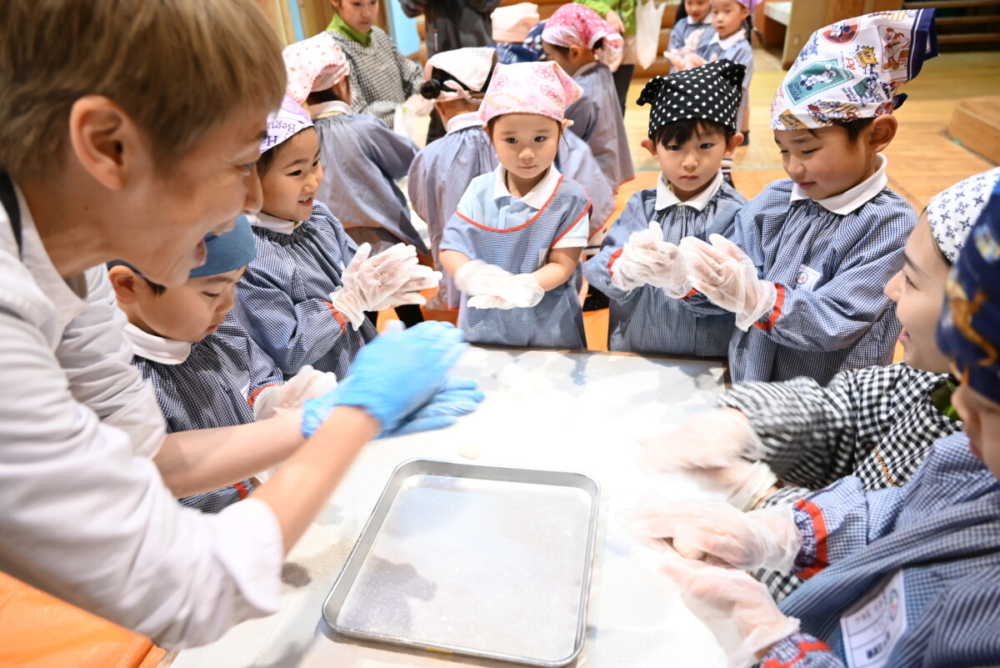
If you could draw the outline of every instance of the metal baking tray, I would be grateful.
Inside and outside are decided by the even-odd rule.
[[[326,624],[344,636],[427,650],[488,658],[534,666],[557,667],[572,663],[583,648],[601,488],[594,479],[584,474],[477,465],[415,458],[397,466],[323,607]]]

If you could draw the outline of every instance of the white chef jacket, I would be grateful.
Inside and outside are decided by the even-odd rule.
[[[153,459],[165,435],[165,425],[152,390],[130,364],[132,349],[123,337],[124,315],[118,310],[104,266],[91,268],[78,283],[82,298],[61,278],[49,259],[22,194],[18,189],[23,241],[20,255],[7,212],[0,210],[0,569],[56,596],[142,634],[168,649],[211,643],[237,622],[277,611],[283,540],[278,522],[266,503],[250,498],[213,516],[181,507],[164,484]]]

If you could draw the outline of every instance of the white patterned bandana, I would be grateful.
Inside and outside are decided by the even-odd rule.
[[[267,136],[260,145],[260,153],[264,153],[282,143],[307,128],[313,127],[313,123],[308,113],[287,94],[283,99],[281,107],[276,111],[271,113],[267,119]]]
[[[927,205],[927,217],[932,233],[942,252],[952,264],[956,263],[969,231],[979,218],[1000,178],[1000,166],[968,178],[934,196]]]
[[[807,42],[779,88],[771,106],[771,130],[817,129],[892,113],[906,98],[895,91],[917,75],[924,61],[938,55],[933,9],[885,11],[846,20],[816,31]]]

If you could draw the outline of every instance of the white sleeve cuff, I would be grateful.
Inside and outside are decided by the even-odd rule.
[[[590,219],[589,214],[582,216],[570,230],[551,247],[554,248],[569,248],[586,247],[590,233],[589,223]]]

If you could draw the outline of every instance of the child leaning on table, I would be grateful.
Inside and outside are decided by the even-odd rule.
[[[560,174],[554,165],[564,121],[565,107],[580,96],[580,88],[555,62],[498,65],[479,111],[479,121],[485,124],[500,163],[496,170],[473,180],[447,225],[441,245],[440,259],[462,293],[458,324],[471,342],[530,347],[576,349],[587,347],[577,286],[579,258],[588,240],[591,203],[583,187]]]

